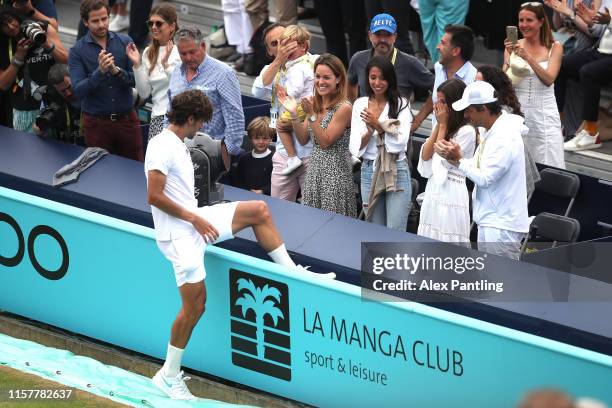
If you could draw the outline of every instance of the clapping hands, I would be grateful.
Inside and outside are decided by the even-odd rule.
[[[287,93],[286,89],[280,85],[276,85],[276,94],[279,101],[283,106],[293,117],[297,116],[297,111],[298,103],[296,99],[289,95]]]

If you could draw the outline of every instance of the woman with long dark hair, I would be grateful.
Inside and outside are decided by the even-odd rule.
[[[505,43],[505,60],[503,68],[510,78],[513,84],[525,117],[525,124],[530,131],[523,139],[534,160],[539,163],[560,168],[565,168],[563,141],[560,118],[554,91],[554,83],[560,70],[563,51],[563,47],[560,43],[553,40],[551,29],[542,3],[530,2],[524,4],[519,8],[518,27],[523,37],[515,45],[506,38]]]
[[[349,149],[351,106],[347,99],[347,78],[344,66],[340,59],[330,54],[326,53],[318,57],[314,65],[315,78],[313,97],[302,98],[301,105],[307,117],[301,122],[297,116],[297,101],[284,93],[279,93],[279,100],[290,113],[292,125],[299,143],[305,146],[312,138],[314,145],[307,171],[303,195],[303,203],[313,207],[356,218],[356,202]]]
[[[137,48],[133,43],[129,45],[126,51],[128,56],[133,63],[136,87],[140,98],[145,99],[152,95],[153,108],[151,120],[149,126],[149,140],[163,130],[164,116],[168,109],[168,98],[167,93],[170,77],[176,65],[181,63],[177,48],[174,45],[172,39],[178,28],[177,14],[174,6],[166,3],[162,3],[152,8],[148,22],[152,39],[151,43],[143,52],[142,60]]]
[[[484,65],[479,68],[476,76],[476,80],[481,80],[487,82],[493,86],[497,93],[498,101],[502,106],[502,110],[507,113],[525,117],[521,110],[521,107],[511,82],[507,75],[499,67],[488,65]],[[535,188],[535,182],[540,180],[539,171],[533,158],[525,142],[524,144],[526,175],[526,185],[528,198],[530,197]],[[523,125],[522,135],[524,139],[528,133],[529,129]]]
[[[364,212],[368,221],[402,231],[406,230],[408,216],[410,209],[411,193],[410,172],[405,153],[409,142],[412,119],[409,102],[399,94],[394,66],[387,58],[373,57],[366,66],[366,96],[356,100],[353,107],[351,126],[351,154],[362,159],[361,174],[361,192]]]
[[[434,151],[434,144],[441,140],[453,140],[460,145],[463,158],[470,158],[474,155],[476,136],[476,130],[470,125],[466,124],[463,111],[454,111],[450,106],[462,97],[466,85],[458,79],[453,78],[441,83],[437,90],[437,100],[434,106],[434,111],[437,121],[431,135],[421,147],[417,170],[423,177],[428,179],[421,208],[418,234],[424,236],[445,242],[464,243],[469,243],[470,220],[469,205],[469,198],[465,180],[465,174],[456,167],[450,164]]]

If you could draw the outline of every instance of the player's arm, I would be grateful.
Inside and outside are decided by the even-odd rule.
[[[160,170],[148,170],[148,193],[147,198],[149,204],[172,216],[191,223],[194,227],[205,239],[213,241],[217,239],[218,235],[218,231],[209,223],[203,218],[179,205],[173,201],[164,193],[164,189],[166,182],[166,176]]]

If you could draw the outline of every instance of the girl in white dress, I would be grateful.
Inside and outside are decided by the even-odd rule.
[[[475,148],[476,131],[471,125],[467,125],[462,112],[457,112],[448,107],[461,98],[465,85],[462,81],[452,78],[442,83],[437,90],[438,101],[433,105],[437,123],[433,130],[431,135],[421,147],[417,169],[421,176],[428,179],[421,208],[418,234],[424,236],[445,242],[464,243],[469,243],[470,220],[469,205],[469,197],[465,181],[465,174],[434,152],[434,144],[439,140],[453,140],[459,144],[464,158],[472,158]]]
[[[554,92],[554,82],[560,70],[563,51],[563,46],[558,42],[553,41],[552,34],[543,4],[534,2],[522,4],[519,13],[519,29],[523,37],[515,45],[506,38],[505,43],[505,62],[503,68],[513,82],[522,110],[525,116],[525,124],[529,129],[528,134],[524,136],[525,145],[536,162],[550,166],[565,168],[563,141],[560,118]]]

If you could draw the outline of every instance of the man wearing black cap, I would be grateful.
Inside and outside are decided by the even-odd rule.
[[[434,82],[434,75],[415,57],[398,50],[394,45],[397,38],[397,22],[390,14],[378,14],[372,18],[369,32],[369,36],[372,46],[371,50],[365,50],[355,53],[351,59],[348,70],[349,90],[349,98],[354,101],[358,97],[365,96],[366,82],[367,80],[365,70],[368,60],[374,56],[380,56],[390,59],[394,66],[397,78],[399,91],[402,96],[412,101],[413,90],[417,88],[422,89],[431,89]]]

